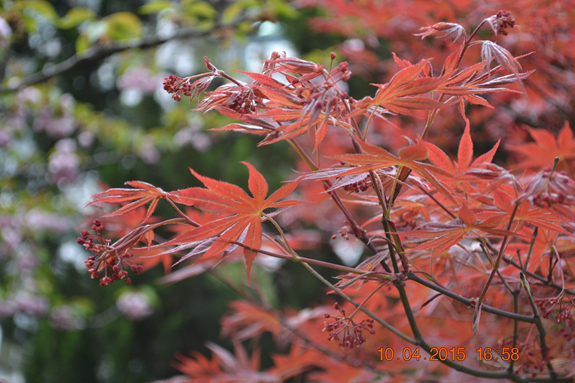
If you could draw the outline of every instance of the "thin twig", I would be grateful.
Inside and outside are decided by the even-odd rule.
[[[550,287],[560,291],[564,291],[568,295],[575,295],[575,290],[565,289],[564,287],[552,282],[551,283],[544,277],[538,275],[532,272],[526,270],[525,273],[527,275],[538,280],[542,285]],[[522,271],[522,267],[517,263],[507,257],[504,257],[504,261],[512,265]]]
[[[518,297],[521,290],[521,285],[520,283],[516,290],[515,289],[512,293],[514,302],[514,313],[518,313]],[[518,335],[518,320],[514,319],[514,326],[512,342],[512,349],[517,347]],[[508,369],[511,372],[513,372],[514,362],[515,362],[512,358],[511,360]]]
[[[452,291],[437,285],[425,279],[418,276],[412,272],[410,272],[406,275],[408,279],[418,283],[458,301],[472,307],[472,301],[453,292]],[[530,323],[534,323],[533,317],[514,313],[507,311],[495,308],[487,305],[483,305],[482,311],[488,312],[499,316],[517,320],[523,322]]]
[[[498,270],[499,267],[502,260],[503,256],[509,237],[507,234],[503,239],[502,243],[500,247],[498,256],[496,260],[491,273],[483,289],[477,302],[477,307],[481,307],[483,301],[494,276]],[[519,204],[515,202],[514,208],[511,214],[507,228],[507,232],[510,230],[518,208]]]
[[[68,73],[94,65],[102,60],[115,54],[130,49],[145,49],[160,45],[172,40],[193,38],[206,36],[214,32],[214,30],[226,28],[232,28],[240,23],[249,19],[246,17],[240,17],[230,24],[226,25],[218,24],[212,29],[208,31],[200,31],[196,29],[183,29],[168,37],[138,39],[125,43],[119,43],[107,46],[96,45],[80,53],[75,55],[60,63],[46,66],[40,71],[22,79],[18,85],[13,87],[0,87],[0,94],[17,91],[28,86],[44,82],[53,77]]]
[[[548,356],[546,341],[546,331],[541,321],[540,314],[531,291],[529,284],[523,272],[520,272],[520,278],[522,287],[524,288],[529,299],[533,312],[533,316],[535,320],[535,324],[539,332],[539,337],[542,359],[547,362],[547,366],[549,370],[551,379],[556,377],[556,375],[552,365]]]

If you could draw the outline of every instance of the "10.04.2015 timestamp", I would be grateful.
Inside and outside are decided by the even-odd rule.
[[[480,348],[476,350],[479,361],[487,361],[496,360],[511,361],[509,360],[517,361],[519,358],[519,348],[502,348],[499,355],[499,349],[495,349],[495,356],[492,348],[487,347],[485,348]],[[444,361],[448,360],[455,361],[464,361],[466,358],[465,347],[454,348],[441,348],[431,348],[429,359],[431,361]],[[396,356],[392,348],[385,348],[381,347],[378,351],[381,361],[403,360],[408,361],[412,359],[419,361],[421,357],[419,347],[412,349],[408,347],[404,348],[400,356]],[[422,360],[428,360],[428,356],[424,356]]]

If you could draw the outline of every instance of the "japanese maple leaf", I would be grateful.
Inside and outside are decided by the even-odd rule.
[[[552,166],[554,161],[555,157],[559,157],[560,161],[558,165],[558,170],[565,169],[569,169],[568,163],[575,160],[575,141],[573,137],[573,133],[567,121],[556,138],[550,131],[542,129],[534,129],[528,128],[530,134],[536,142],[532,143],[527,143],[511,145],[507,145],[508,149],[522,157],[524,159],[516,165],[516,168],[541,170]]]
[[[419,245],[414,250],[422,250],[433,249],[436,254],[441,252],[447,250],[458,243],[465,237],[472,236],[476,236],[475,229],[496,236],[501,236],[512,235],[513,233],[506,230],[496,229],[494,223],[487,220],[483,221],[479,221],[473,211],[464,203],[460,209],[458,218],[447,223],[434,222],[428,223],[421,230],[400,232],[399,235],[413,237],[423,238],[427,240]]]
[[[563,228],[553,222],[560,222],[560,219],[547,211],[538,207],[533,207],[529,202],[525,201],[519,205],[517,209],[514,209],[514,200],[511,195],[512,191],[511,187],[502,184],[499,189],[494,191],[494,203],[497,210],[486,210],[478,215],[482,218],[492,217],[493,218],[498,217],[502,223],[507,224],[514,210],[515,211],[514,218],[516,225],[513,231],[519,231],[526,222],[541,228],[568,235],[570,234]]]
[[[474,161],[472,162],[474,152],[473,151],[473,142],[470,135],[470,125],[467,123],[463,134],[461,138],[458,151],[457,162],[451,161],[447,155],[443,151],[433,144],[426,142],[425,143],[429,151],[429,160],[436,166],[444,171],[447,171],[451,176],[453,178],[457,179],[457,176],[483,163],[490,163],[492,160],[501,140],[499,140],[491,150],[480,156]]]
[[[240,342],[234,342],[234,354],[211,342],[207,342],[206,347],[212,351],[212,360],[195,351],[190,352],[191,358],[181,355],[175,355],[179,362],[175,366],[178,370],[187,375],[188,379],[183,380],[201,383],[224,382],[258,383],[269,382],[283,382],[314,367],[318,352],[303,349],[294,344],[291,348],[288,355],[273,354],[274,367],[259,372],[261,352],[257,346],[249,357],[247,351]]]
[[[414,109],[428,110],[441,108],[452,104],[450,103],[445,103],[421,96],[435,90],[441,86],[446,79],[442,77],[435,78],[431,77],[427,77],[419,78],[421,73],[426,69],[429,60],[423,60],[415,65],[408,65],[408,62],[387,84],[372,84],[379,88],[374,98],[366,97],[359,102],[358,101],[357,110],[350,114],[351,117],[361,114],[370,107],[376,106],[380,106],[392,112],[410,115]]]
[[[282,327],[276,312],[264,309],[253,303],[239,300],[228,303],[233,311],[222,319],[222,336],[227,336],[232,335],[242,341],[259,336],[265,332],[269,332],[275,337],[279,336],[282,329]]]
[[[249,359],[247,352],[241,343],[235,341],[233,354],[227,350],[211,342],[207,342],[206,347],[211,350],[213,356],[211,360],[196,351],[191,352],[191,359],[182,355],[175,355],[179,362],[174,367],[188,376],[190,381],[201,383],[222,382],[236,382],[253,383],[260,382],[283,381],[280,377],[263,372],[259,372],[260,366],[260,351],[256,348]]]
[[[87,206],[96,203],[121,204],[128,203],[121,208],[111,213],[104,216],[105,217],[119,216],[130,212],[151,202],[143,221],[144,222],[150,217],[156,208],[160,199],[166,197],[166,192],[148,183],[139,181],[129,181],[125,183],[137,189],[117,188],[111,189],[93,196],[93,200]]]
[[[431,174],[429,170],[433,170],[435,174],[440,174],[449,179],[450,174],[442,169],[433,165],[419,162],[428,158],[429,152],[423,141],[418,140],[416,144],[399,149],[398,158],[382,148],[359,141],[363,154],[347,154],[330,157],[337,160],[356,166],[343,173],[339,174],[340,177],[363,173],[389,167],[396,166],[404,168],[409,168],[432,184],[435,188],[450,200],[454,201],[452,194]]]
[[[493,108],[487,100],[477,95],[482,94],[496,93],[504,91],[508,92],[519,93],[521,92],[503,87],[505,85],[520,82],[525,79],[535,71],[520,73],[514,69],[512,74],[494,78],[492,77],[505,69],[501,64],[493,69],[484,71],[487,62],[481,62],[467,68],[459,72],[455,73],[457,59],[459,52],[454,52],[446,61],[445,69],[449,74],[454,73],[437,91],[446,95],[454,96],[458,98],[460,102],[464,100],[474,104]],[[510,66],[518,65],[516,58],[511,57],[508,61]]]
[[[227,249],[245,235],[243,241],[247,270],[248,282],[252,263],[261,247],[262,231],[262,219],[265,209],[289,207],[303,202],[291,200],[277,202],[288,195],[296,188],[298,182],[296,181],[282,187],[267,198],[268,185],[263,176],[249,163],[241,162],[249,168],[249,177],[248,186],[253,197],[249,196],[243,189],[235,185],[202,176],[191,169],[192,174],[204,184],[207,189],[194,187],[168,193],[169,197],[175,202],[195,207],[203,211],[224,216],[224,217],[192,229],[175,238],[170,244],[202,241],[214,237],[218,237],[211,245],[209,249],[202,258],[215,255]]]

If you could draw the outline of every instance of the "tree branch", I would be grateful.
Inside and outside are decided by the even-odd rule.
[[[214,28],[208,31],[201,31],[189,28],[180,30],[168,37],[136,39],[126,43],[122,43],[106,46],[95,45],[85,51],[75,55],[60,63],[52,65],[47,65],[40,71],[22,79],[18,85],[13,87],[0,87],[0,94],[17,91],[28,86],[44,82],[53,77],[65,74],[94,65],[106,58],[128,49],[145,49],[160,45],[172,40],[193,38],[206,36],[214,32],[214,30],[226,28],[232,28],[240,23],[249,19],[246,17],[240,17],[232,23],[228,25],[217,24]]]
[[[418,276],[412,272],[409,272],[407,275],[408,279],[416,282],[438,292],[458,301],[470,306],[472,305],[471,300],[463,297],[451,291],[426,280]],[[508,318],[528,323],[535,323],[533,317],[515,313],[495,308],[487,305],[482,305],[482,311],[488,312],[499,316]]]
[[[550,362],[548,354],[548,348],[546,342],[546,332],[541,320],[539,311],[536,304],[533,296],[528,282],[523,272],[520,272],[520,278],[521,284],[525,291],[527,295],[534,314],[535,323],[539,332],[539,339],[542,358],[544,362],[546,362],[551,378],[555,378],[556,375]]]

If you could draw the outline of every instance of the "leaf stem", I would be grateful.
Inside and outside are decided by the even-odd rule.
[[[506,235],[503,240],[500,248],[499,253],[494,266],[490,275],[481,293],[477,304],[480,305],[483,301],[490,285],[496,272],[497,272],[501,262],[509,237],[510,236]],[[511,214],[507,229],[509,231],[511,227],[513,221],[519,205],[518,203],[515,203],[514,208]]]

